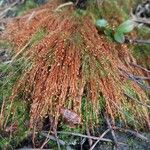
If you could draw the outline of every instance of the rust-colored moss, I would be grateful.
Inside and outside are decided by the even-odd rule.
[[[16,53],[29,41],[35,32],[42,28],[47,32],[44,38],[26,50],[26,56],[32,63],[32,67],[24,73],[14,87],[12,95],[12,99],[14,99],[20,91],[24,91],[26,99],[31,100],[30,117],[30,127],[36,126],[38,122],[48,115],[54,118],[57,125],[59,117],[65,115],[63,112],[69,113],[76,117],[70,119],[77,119],[76,123],[81,125],[83,120],[81,111],[82,99],[83,95],[86,99],[86,104],[92,103],[92,108],[97,116],[97,121],[99,118],[99,107],[100,109],[99,97],[103,95],[105,102],[105,109],[115,123],[115,118],[119,118],[125,122],[127,121],[124,113],[122,109],[126,104],[134,117],[141,126],[149,126],[149,118],[147,109],[144,106],[138,105],[134,102],[127,101],[127,98],[124,94],[124,87],[128,81],[127,77],[124,74],[121,69],[134,74],[142,75],[142,73],[128,64],[132,62],[136,63],[129,50],[126,45],[119,45],[109,42],[101,35],[99,35],[89,16],[80,17],[80,18],[74,16],[75,10],[71,7],[63,8],[63,10],[59,12],[54,11],[58,3],[50,3],[32,11],[8,24],[8,29],[5,36],[13,43],[16,49]],[[145,103],[147,98],[145,94],[137,84],[131,81],[131,86],[140,102]]]

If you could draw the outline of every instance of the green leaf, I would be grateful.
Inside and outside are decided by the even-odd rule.
[[[114,34],[114,38],[117,42],[121,43],[124,43],[125,39],[124,34],[122,33],[117,32]]]
[[[134,21],[130,20],[128,20],[124,22],[120,25],[119,26],[116,31],[117,32],[122,33],[126,33],[130,32],[134,29],[135,25]]]
[[[95,22],[95,23],[97,27],[106,27],[108,24],[107,20],[103,19],[100,19]]]

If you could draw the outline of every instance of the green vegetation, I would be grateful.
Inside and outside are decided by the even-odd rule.
[[[38,5],[33,1],[35,0],[26,0],[25,3],[20,6],[19,7],[17,10],[17,16],[20,16],[24,14],[31,9],[36,8],[34,7],[38,7]]]
[[[1,117],[0,123],[1,127],[0,148],[2,149],[5,147],[12,149],[18,145],[27,135],[27,130],[29,130],[25,127],[25,123],[29,118],[28,110],[27,106],[28,104],[24,101],[22,101],[22,93],[12,104],[8,99],[10,98],[14,84],[19,77],[23,70],[27,67],[25,61],[24,61],[20,59],[16,61],[11,64],[1,64],[0,67],[0,72],[3,76],[1,78],[0,87],[0,102],[1,110],[0,119]],[[9,135],[8,137],[5,135]],[[2,129],[6,128],[5,129],[5,130]],[[17,127],[17,131],[16,129]]]
[[[0,106],[1,110],[0,117],[0,149],[14,149],[15,147],[22,146],[19,144],[31,134],[28,128],[30,119],[29,115],[30,105],[28,101],[24,101],[24,95],[25,89],[23,88],[19,94],[15,98],[12,104],[11,98],[12,94],[12,90],[16,83],[20,79],[22,74],[32,66],[31,62],[23,56],[16,58],[13,62],[5,63],[0,63]],[[125,42],[124,41],[124,33],[132,32],[133,28],[133,24],[127,21],[122,24],[121,23],[129,18],[128,12],[130,11],[131,7],[135,3],[131,0],[122,1],[120,0],[111,0],[113,1],[106,0],[102,5],[98,6],[96,4],[96,0],[95,3],[89,1],[89,5],[86,11],[78,9],[75,13],[75,16],[79,17],[84,16],[89,13],[93,20],[95,24],[107,37],[112,42],[113,36],[115,33],[115,40],[121,43]],[[83,96],[82,99],[81,109],[81,113],[83,120],[84,127],[82,128],[78,125],[74,128],[61,122],[58,129],[63,131],[81,133],[85,133],[87,127],[89,128],[94,123],[99,126],[104,124],[103,112],[104,112],[106,104],[105,105],[105,100],[101,93],[99,93],[99,98],[97,106],[99,109],[99,113],[101,117],[97,115],[98,113],[93,110],[93,101],[89,101],[88,97]],[[131,46],[132,52],[136,59],[140,63],[145,67],[149,69],[150,67],[148,60],[150,57],[149,45],[137,45],[135,46]],[[82,68],[86,79],[88,80],[90,73],[94,75],[96,70],[101,67],[99,74],[102,77],[106,77],[110,73],[104,69],[100,63],[96,60],[92,61],[96,64],[96,69],[92,71],[89,73],[89,63],[92,58],[85,50],[85,52],[82,57],[83,61]],[[124,106],[121,111],[124,113],[125,120],[127,120],[126,124],[130,127],[140,129],[141,125],[135,119],[135,115],[128,106],[130,100],[126,99],[124,102]],[[43,28],[39,28],[30,38],[28,44],[25,48],[25,50],[33,47],[43,39],[46,34],[47,36],[47,30]],[[17,12],[18,17],[22,15],[31,9],[38,6],[35,2],[31,0],[27,0],[24,5],[20,6]],[[78,137],[71,136],[65,135],[59,135],[58,137],[67,143],[78,143],[81,139]],[[129,81],[124,87],[124,92],[130,96],[134,98],[138,99],[137,95],[132,87]],[[139,37],[147,38],[149,33],[149,29],[143,28],[133,32]],[[74,37],[73,35],[72,41],[80,45],[82,43],[80,34],[76,33]],[[0,48],[4,49],[8,49],[12,47],[12,45],[5,41],[0,41]],[[49,147],[56,147],[57,143],[50,140],[48,143]],[[36,138],[40,141],[43,141],[43,136],[39,133]],[[134,141],[132,139],[127,142],[132,146]],[[69,108],[73,105],[71,104],[66,103],[65,105]],[[105,59],[104,63],[109,64],[109,60]],[[121,124],[119,117],[116,121]],[[9,52],[11,57],[13,56],[12,52]],[[130,107],[134,107],[132,104]],[[87,122],[91,124],[87,124]]]

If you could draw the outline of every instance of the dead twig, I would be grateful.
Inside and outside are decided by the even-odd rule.
[[[27,23],[29,24],[32,19],[33,19],[35,15],[35,11],[34,10],[28,18],[26,22]]]
[[[41,135],[45,136],[46,138],[47,136],[47,140],[52,140],[56,142],[57,142],[56,137],[53,136],[48,134],[49,133],[41,132]],[[61,145],[65,145],[66,143],[62,140],[58,139],[58,140],[60,144]]]
[[[118,141],[117,140],[116,136],[111,124],[107,115],[108,114],[104,114],[105,119],[109,129],[110,129],[112,135],[115,145],[116,149],[119,150],[120,150]]]
[[[8,11],[13,9],[17,4],[20,4],[20,1],[21,0],[18,0],[9,5],[3,8],[1,8],[0,13],[0,21],[3,19]],[[22,4],[24,1],[21,2]]]
[[[147,85],[143,83],[143,80],[139,78],[136,77],[138,76],[135,76],[132,74],[121,68],[119,68],[124,74],[122,75],[125,75],[131,80],[135,82],[144,90],[149,90],[150,88],[150,86]]]
[[[62,8],[67,6],[74,5],[74,3],[72,2],[66,2],[68,3],[64,3],[58,6],[54,11],[56,12],[61,11]]]
[[[79,2],[79,0],[76,0],[75,4],[76,6]]]
[[[116,130],[122,131],[126,133],[129,133],[138,138],[147,142],[150,142],[150,139],[149,139],[136,131],[131,130],[118,127],[114,126],[113,129]]]
[[[41,147],[39,148],[43,149],[43,147],[47,144],[50,139],[51,135],[50,137],[50,132],[52,130],[49,130],[49,132],[45,135],[41,133],[42,135],[46,137],[46,138],[43,143]]]
[[[93,145],[90,149],[91,150],[93,150],[95,147],[100,141],[110,130],[111,129],[107,129],[99,138]]]
[[[81,150],[83,150],[83,145],[86,141],[86,137],[85,139],[84,137],[80,143],[81,147],[80,146]],[[82,137],[81,136],[81,138],[82,138]]]
[[[18,150],[42,150],[39,148],[18,148],[20,149],[15,149]],[[54,150],[52,149],[43,149],[46,150]]]
[[[141,23],[149,26],[150,24],[150,20],[148,19],[137,18],[132,20],[137,23]]]
[[[147,69],[137,64],[133,63],[130,62],[129,64],[140,69],[141,69],[146,72],[150,73],[150,70]]]
[[[150,40],[136,39],[129,39],[127,36],[125,42],[125,43],[132,44],[150,44]]]
[[[99,138],[100,137],[90,136],[78,133],[68,132],[61,131],[57,131],[57,134],[63,134],[76,136],[85,138],[89,138],[94,140],[98,140]],[[113,144],[113,141],[109,139],[105,138],[102,138],[101,141],[108,142],[112,142]],[[122,145],[127,145],[125,143],[119,142],[118,143]],[[45,133],[47,133],[47,131],[42,131]]]
[[[61,150],[59,140],[57,135],[57,131],[55,131],[55,137],[57,142],[58,150]]]
[[[41,147],[41,150],[44,146],[50,139],[56,141],[57,142],[58,150],[62,150],[61,149],[60,145],[65,145],[66,144],[63,140],[59,140],[57,134],[57,128],[54,128],[54,131],[50,130],[53,128],[50,128],[50,129],[47,133],[43,131],[43,132],[40,133],[44,136],[46,136],[46,138],[44,142]],[[54,136],[50,135],[51,132]]]
[[[134,78],[136,78],[138,80],[150,80],[150,77],[137,76],[134,76]]]
[[[126,113],[124,113],[124,110],[116,104],[113,100],[109,99],[108,99],[110,103],[112,103],[113,106],[117,108],[117,109],[121,114],[126,115]],[[130,116],[128,116],[129,118],[137,124],[139,124],[137,121]]]
[[[134,39],[136,40],[132,40],[132,43],[141,44],[150,44],[150,40],[144,40],[140,39],[142,40],[138,39]]]
[[[133,100],[139,104],[144,106],[150,108],[150,105],[144,104],[141,102],[137,100],[133,97],[126,93],[124,93],[125,96]]]
[[[90,132],[88,126],[86,125],[87,126],[86,129],[86,133],[89,137],[90,136]],[[91,147],[93,143],[92,139],[89,138],[88,141],[90,147]]]
[[[69,132],[57,131],[58,134],[63,134],[76,136],[80,137],[89,138],[95,140],[99,140],[99,137],[91,136],[83,135],[85,134],[75,133]],[[101,141],[108,142],[112,142],[112,143],[114,142],[110,139],[105,138],[101,138],[100,142]],[[119,142],[118,143],[122,145],[127,145],[125,143]]]
[[[1,129],[4,121],[4,109],[6,100],[3,96],[3,100],[1,105],[0,116],[0,127]]]

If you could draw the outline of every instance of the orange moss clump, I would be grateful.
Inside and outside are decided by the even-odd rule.
[[[135,127],[149,126],[149,120],[148,111],[146,107],[139,105],[134,101],[128,99],[124,94],[127,82],[135,93],[136,99],[146,105],[147,99],[145,94],[135,82],[129,80],[122,70],[135,74],[142,75],[142,73],[129,65],[130,61],[136,63],[134,58],[132,57],[128,48],[124,45],[119,45],[109,42],[106,38],[101,35],[99,35],[89,16],[80,16],[76,15],[76,12],[73,7],[65,7],[59,12],[54,11],[58,4],[56,3],[50,3],[37,9],[31,11],[24,16],[19,18],[8,24],[7,32],[5,36],[13,43],[16,50],[15,58],[19,57],[20,55],[29,59],[32,65],[28,70],[26,70],[14,87],[12,94],[13,100],[23,90],[26,99],[31,101],[30,116],[30,123],[31,127],[36,126],[38,122],[43,120],[43,118],[49,116],[54,118],[56,125],[60,116],[72,124],[81,124],[85,122],[92,124],[96,123],[99,120],[100,108],[104,107],[104,109],[109,115],[115,124],[115,119],[118,118],[128,124],[128,119],[125,110],[127,110],[132,116],[132,120],[136,122]],[[41,29],[45,31],[44,37],[39,41],[31,45],[31,40],[34,34]],[[82,111],[83,107],[87,114],[85,117]],[[102,97],[104,97],[104,106],[101,105]],[[94,121],[92,114],[94,114],[96,119]],[[83,98],[84,100],[84,107],[83,104]]]

